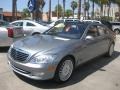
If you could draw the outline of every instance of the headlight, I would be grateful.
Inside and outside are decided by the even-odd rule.
[[[36,64],[45,63],[49,63],[53,62],[54,58],[55,60],[57,56],[55,55],[38,55],[40,56],[35,56],[32,58],[31,59],[30,63]]]

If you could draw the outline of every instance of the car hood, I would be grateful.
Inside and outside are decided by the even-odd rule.
[[[75,40],[64,38],[59,37],[55,36],[45,35],[39,35],[41,36],[35,35],[37,36],[33,36],[25,38],[21,40],[17,41],[13,44],[13,48],[14,46],[15,48],[23,50],[28,52],[32,54],[34,54],[40,52],[46,52],[50,50],[55,49],[57,50],[58,47],[58,49],[62,47],[63,48],[69,45],[71,44],[69,43],[71,43]]]

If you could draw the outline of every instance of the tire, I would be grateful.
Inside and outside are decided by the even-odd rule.
[[[112,43],[109,48],[108,52],[107,52],[106,56],[111,57],[113,55],[114,49],[114,44]]]
[[[32,34],[32,36],[36,35],[40,35],[40,33],[38,32],[36,32]]]
[[[63,59],[59,64],[56,70],[55,76],[54,79],[56,82],[61,83],[68,81],[72,75],[72,74],[74,70],[74,63],[72,58],[68,57],[67,57]]]
[[[115,29],[116,30],[114,31],[117,35],[118,33],[119,35],[120,31],[119,29]]]

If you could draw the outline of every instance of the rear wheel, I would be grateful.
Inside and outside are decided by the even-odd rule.
[[[119,29],[115,29],[116,30],[114,31],[117,35],[118,33],[119,35],[120,31]]]
[[[32,34],[32,36],[36,35],[40,35],[40,33],[38,32],[36,32]]]
[[[114,49],[114,44],[111,44],[108,51],[107,56],[111,57],[113,55]]]
[[[55,78],[54,77],[55,81],[60,82],[66,82],[71,76],[73,72],[74,68],[74,64],[72,58],[68,57],[64,59],[63,60],[58,66],[56,71]]]

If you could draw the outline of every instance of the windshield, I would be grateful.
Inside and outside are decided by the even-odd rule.
[[[86,24],[82,23],[76,23],[78,22],[75,23],[71,22],[73,23],[68,22],[70,23],[59,23],[52,28],[48,31],[43,34],[57,36],[67,38],[73,39],[77,39],[81,37],[87,27]]]

